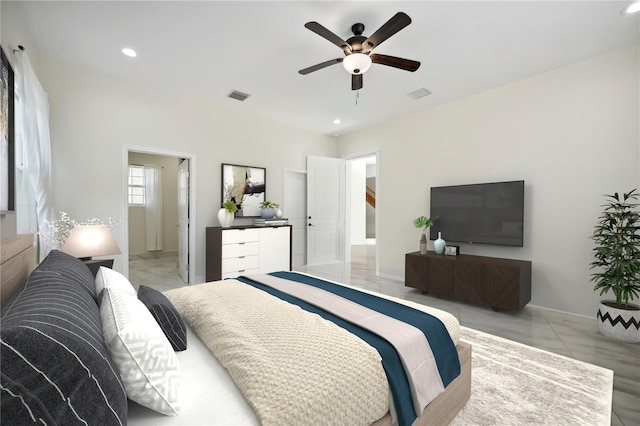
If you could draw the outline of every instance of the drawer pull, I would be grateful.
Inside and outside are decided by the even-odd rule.
[[[240,256],[237,258],[241,259],[245,258],[245,256]]]
[[[237,244],[242,245],[246,244],[244,243],[246,242],[240,242]]]
[[[238,272],[243,273],[241,272],[245,272],[244,268],[243,270],[239,270]]]

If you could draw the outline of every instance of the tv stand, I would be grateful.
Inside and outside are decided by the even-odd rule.
[[[519,311],[531,300],[531,262],[520,260],[467,255],[460,255],[456,256],[440,255],[432,252],[422,255],[418,252],[406,253],[405,260],[405,286],[418,289],[425,293],[491,306],[496,311],[502,310]]]

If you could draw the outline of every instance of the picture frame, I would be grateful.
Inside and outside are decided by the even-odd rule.
[[[15,211],[15,140],[14,83],[14,72],[1,46],[0,47],[1,64],[0,83],[0,213],[10,212]]]
[[[445,245],[444,252],[445,256],[446,255],[456,256],[459,255],[459,246],[455,245]]]
[[[236,213],[236,217],[260,217],[260,203],[266,200],[266,168],[262,167],[223,163],[221,164],[222,174],[222,178],[221,203],[226,200],[230,200],[234,202],[239,209]]]

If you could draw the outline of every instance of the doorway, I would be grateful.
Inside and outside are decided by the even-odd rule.
[[[306,170],[284,169],[284,187],[283,210],[285,215],[289,220],[289,224],[292,225],[292,267],[294,269],[307,264],[307,210],[306,206],[307,190],[307,174]]]
[[[191,254],[195,253],[194,216],[194,184],[193,180],[194,158],[189,154],[125,147],[125,185],[124,200],[126,212],[124,228],[126,239],[124,258],[124,271],[134,285],[147,285],[162,291],[187,285],[193,279],[195,266]],[[138,197],[131,197],[130,193],[136,193]],[[130,175],[139,176],[131,180]]]
[[[348,189],[347,194],[348,199],[349,241],[350,264],[352,269],[375,270],[379,276],[379,268],[377,258],[378,249],[377,242],[377,208],[376,210],[378,179],[378,171],[377,152],[367,155],[361,155],[347,160]]]
[[[363,249],[365,260],[360,259],[356,262],[366,262],[366,267],[374,272],[376,276],[380,276],[379,219],[379,210],[373,207],[380,201],[380,151],[372,151],[357,154],[341,159],[318,157],[308,157],[306,174],[307,184],[306,197],[291,200],[302,207],[305,205],[310,206],[309,199],[317,199],[323,210],[319,212],[307,207],[306,216],[307,222],[306,226],[307,248],[318,223],[318,216],[327,215],[325,204],[329,197],[341,199],[337,204],[338,214],[331,217],[332,223],[338,221],[342,225],[334,225],[338,231],[332,234],[328,232],[322,233],[324,240],[324,246],[318,242],[311,246],[321,246],[319,261],[312,263],[310,251],[307,251],[307,265],[337,263],[352,266],[352,229],[361,229],[363,239],[354,239]],[[367,200],[367,174],[370,188],[368,204]],[[360,219],[360,223],[351,223]],[[287,176],[285,172],[285,189]],[[330,172],[322,174],[322,170]],[[316,184],[309,184],[312,180]],[[327,252],[332,255],[327,257]],[[319,160],[320,166],[316,164]]]

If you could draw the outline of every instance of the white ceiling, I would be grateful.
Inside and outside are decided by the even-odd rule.
[[[312,1],[173,1],[68,1],[30,1],[20,4],[38,52],[43,56],[165,90],[178,90],[217,104],[269,117],[280,122],[325,134],[343,134],[392,117],[422,110],[638,42],[640,37],[640,14],[623,16],[619,13],[631,1],[408,1],[404,2],[360,1],[338,2]],[[365,23],[364,36],[370,35],[398,11],[406,12],[414,22],[380,45],[374,52],[421,61],[420,70],[412,73],[376,64],[364,75],[364,88],[357,93],[350,90],[350,75],[338,64],[302,77],[297,70],[343,55],[339,48],[304,27],[307,21],[316,21],[345,39],[351,36],[350,27],[357,22]],[[406,95],[420,88],[427,88],[433,94],[416,101]],[[226,97],[233,89],[252,95],[243,103]],[[126,58],[120,51],[125,45],[139,52],[136,59]],[[332,123],[338,117],[341,124]]]

